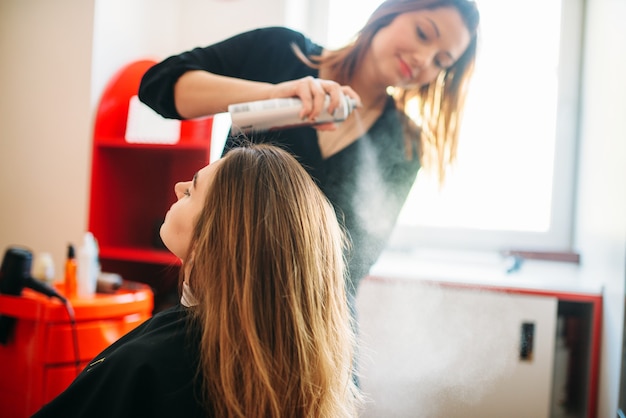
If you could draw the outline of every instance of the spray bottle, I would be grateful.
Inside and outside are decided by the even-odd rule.
[[[343,94],[339,107],[331,114],[327,110],[330,100],[328,95],[325,100],[324,111],[314,120],[303,120],[299,117],[302,107],[302,101],[297,98],[280,98],[235,104],[228,107],[232,122],[232,134],[239,134],[278,130],[334,122],[342,122],[347,118],[357,105],[357,101]]]
[[[91,232],[86,232],[84,236],[83,243],[78,252],[77,265],[77,292],[80,297],[91,297],[95,292],[100,268],[99,263],[98,247],[95,238]]]

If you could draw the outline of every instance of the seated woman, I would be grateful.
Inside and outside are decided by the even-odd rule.
[[[168,249],[182,260],[181,277],[182,298],[179,305],[159,313],[106,349],[91,362],[65,391],[36,413],[35,417],[294,417],[357,417],[359,396],[352,377],[354,338],[344,285],[343,235],[332,207],[308,174],[289,153],[271,145],[249,145],[231,150],[221,159],[201,169],[191,181],[177,183],[174,190],[178,199],[171,207],[160,230],[161,236]]]

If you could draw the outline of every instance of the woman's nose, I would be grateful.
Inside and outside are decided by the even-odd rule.
[[[412,55],[412,62],[409,64],[414,68],[419,70],[423,70],[429,68],[432,64],[434,60],[435,53],[429,49],[421,49],[421,50]]]
[[[186,182],[177,182],[174,187],[175,193],[177,198],[180,199],[184,194],[185,189],[186,185]]]
[[[416,76],[414,80],[418,85],[423,85],[430,83],[436,79],[441,70],[435,63],[436,52],[433,50],[422,50],[421,52],[417,53],[412,56],[412,61],[410,64],[416,71]]]

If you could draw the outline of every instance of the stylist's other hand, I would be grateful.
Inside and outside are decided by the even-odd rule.
[[[328,109],[329,113],[333,113],[339,106],[344,95],[351,97],[357,101],[357,106],[361,106],[361,100],[357,93],[349,86],[342,86],[336,82],[331,80],[321,79],[309,76],[300,79],[284,82],[275,85],[274,93],[272,98],[297,97],[302,101],[303,105],[302,110],[299,116],[303,120],[314,120],[322,113],[326,96],[330,96],[330,101]],[[330,130],[335,129],[335,125],[332,123],[316,125],[318,130]]]

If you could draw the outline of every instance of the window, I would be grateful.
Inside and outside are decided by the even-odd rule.
[[[570,249],[577,136],[578,86],[582,24],[583,0],[531,0],[517,6],[502,0],[478,0],[481,16],[481,22],[478,61],[467,102],[458,151],[458,161],[441,190],[435,180],[421,171],[402,212],[391,242],[392,247],[403,249],[424,246],[441,248],[498,250],[514,248],[557,251]],[[360,28],[381,0],[329,2],[328,45],[332,47],[341,45]]]

